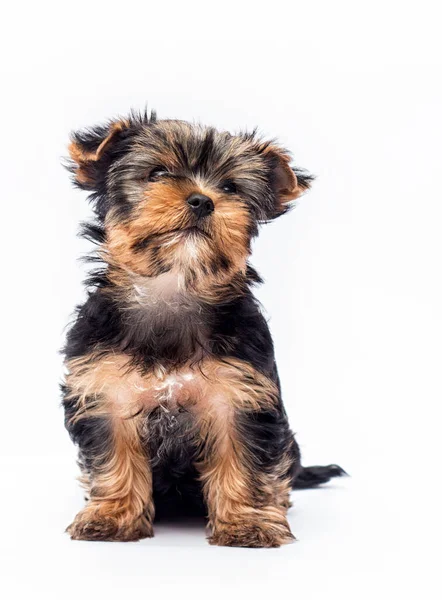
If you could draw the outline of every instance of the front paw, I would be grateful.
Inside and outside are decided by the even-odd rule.
[[[121,516],[103,515],[96,511],[90,511],[87,507],[76,516],[73,522],[66,530],[72,540],[103,541],[135,541],[149,537],[153,537],[153,529],[151,524],[145,516],[135,519],[121,518]]]
[[[212,536],[209,537],[209,543],[213,545],[255,548],[275,548],[292,542],[296,539],[291,532],[287,522],[268,522],[256,520],[233,523],[226,523],[215,525]]]

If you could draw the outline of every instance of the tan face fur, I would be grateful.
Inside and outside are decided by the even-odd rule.
[[[78,138],[69,146],[78,185],[105,195],[104,210],[100,209],[105,231],[105,240],[101,249],[101,256],[109,266],[110,278],[120,288],[132,289],[134,278],[152,278],[166,272],[174,272],[179,290],[187,290],[210,302],[218,300],[228,293],[233,294],[245,277],[251,241],[261,223],[285,212],[287,203],[295,198],[305,189],[289,165],[290,157],[285,150],[272,143],[262,142],[252,135],[233,135],[181,121],[165,120],[135,127],[130,119],[113,122],[94,143],[81,143]],[[197,220],[187,204],[188,198],[194,193],[204,194],[213,202],[214,210],[210,216]],[[162,177],[150,177],[159,167],[163,172]],[[226,291],[231,283],[233,290]]]

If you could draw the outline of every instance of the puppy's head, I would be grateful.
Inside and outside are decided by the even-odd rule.
[[[244,272],[252,238],[257,234],[259,224],[270,221],[286,212],[290,203],[309,187],[310,177],[290,166],[290,157],[287,151],[272,142],[264,142],[252,134],[233,135],[178,120],[157,120],[154,116],[132,115],[126,119],[116,120],[107,125],[73,134],[70,147],[71,167],[77,186],[90,191],[102,231],[100,235],[106,259],[112,267],[139,275],[152,277],[173,270],[184,273],[189,280],[205,276],[222,277]]]

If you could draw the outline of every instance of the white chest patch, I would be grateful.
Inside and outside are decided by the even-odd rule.
[[[154,386],[155,391],[159,393],[156,396],[157,402],[161,404],[164,402],[173,402],[174,398],[180,395],[186,383],[192,381],[194,378],[194,374],[188,372],[166,376],[158,385]]]
[[[175,272],[171,271],[152,278],[139,276],[134,276],[133,283],[133,290],[130,299],[135,305],[147,307],[151,306],[168,304],[172,306],[179,303],[181,297],[184,293],[184,283],[183,276]]]

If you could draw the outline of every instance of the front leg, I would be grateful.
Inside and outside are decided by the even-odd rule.
[[[216,383],[210,392],[210,399],[201,418],[201,431],[204,442],[200,461],[198,465],[201,474],[211,530],[210,543],[223,546],[260,547],[276,547],[293,541],[294,537],[291,532],[286,517],[291,486],[291,473],[293,465],[293,437],[289,429],[286,417],[281,408],[278,392],[273,382],[255,371],[248,364],[230,361],[230,367],[223,366],[216,370]]]
[[[88,503],[77,515],[67,531],[74,540],[99,540],[132,541],[153,536],[152,521],[154,516],[151,469],[143,441],[143,429],[145,425],[145,416],[136,410],[136,403],[130,401],[122,387],[106,373],[106,386],[100,384],[96,364],[92,384],[85,386],[86,376],[73,365],[66,385],[64,403],[67,429],[79,448],[79,464],[82,470],[82,482],[87,489]],[[86,396],[85,391],[94,393]]]
[[[152,523],[154,511],[152,501],[152,484],[150,467],[140,440],[139,430],[140,419],[127,420],[102,417],[85,417],[77,423],[71,425],[78,439],[80,447],[80,464],[83,470],[83,481],[88,489],[89,500],[84,509],[79,512],[67,530],[73,540],[102,540],[131,541],[153,536]]]

